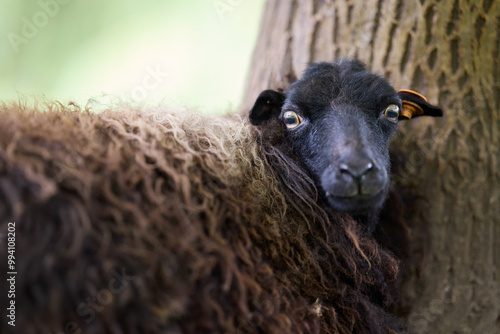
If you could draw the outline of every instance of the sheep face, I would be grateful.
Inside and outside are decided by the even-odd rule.
[[[342,61],[335,63],[320,63],[311,65],[306,71],[302,79],[294,83],[286,94],[268,90],[261,93],[250,113],[250,122],[282,138],[279,148],[305,168],[315,181],[322,196],[330,206],[337,210],[355,213],[371,212],[381,207],[388,193],[390,164],[389,155],[389,142],[392,134],[396,131],[398,119],[402,118],[403,102],[401,97],[383,78],[367,72],[363,64],[358,61]],[[426,108],[419,101],[420,96],[410,94],[419,109]],[[429,105],[433,112],[439,113],[439,109]]]

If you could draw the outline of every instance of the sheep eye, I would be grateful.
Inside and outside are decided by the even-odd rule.
[[[303,118],[296,113],[292,111],[286,111],[283,116],[283,120],[287,128],[291,129],[295,128],[302,123],[303,119]]]
[[[399,112],[400,114],[399,107],[395,104],[391,104],[385,109],[384,114],[387,118],[393,121],[397,120],[399,117]]]

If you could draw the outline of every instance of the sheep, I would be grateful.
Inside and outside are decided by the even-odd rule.
[[[371,234],[377,215],[388,192],[389,176],[388,142],[399,118],[423,115],[439,116],[442,110],[425,102],[421,96],[407,91],[398,94],[385,80],[366,71],[363,63],[352,61],[312,64],[287,93],[265,90],[257,99],[249,115],[249,123],[240,115],[209,117],[186,113],[162,112],[151,117],[132,107],[111,109],[100,114],[52,103],[45,111],[16,105],[4,105],[0,112],[0,211],[2,259],[6,259],[7,224],[15,225],[15,299],[2,295],[2,307],[15,302],[15,328],[2,321],[1,333],[403,333],[406,325],[387,311],[395,301],[399,262],[392,253],[379,245]],[[6,260],[1,261],[1,271],[10,272]]]

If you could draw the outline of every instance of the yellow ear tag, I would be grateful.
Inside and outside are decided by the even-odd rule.
[[[404,101],[403,99],[402,104],[401,116],[411,119],[414,115],[422,115],[424,112],[422,108],[418,105],[416,103],[405,100]],[[427,99],[422,95],[414,91],[410,90],[402,89],[404,90],[399,90],[398,93],[405,93],[417,96],[427,102]]]

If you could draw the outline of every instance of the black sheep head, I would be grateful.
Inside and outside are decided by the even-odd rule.
[[[398,93],[382,78],[366,71],[364,64],[356,60],[345,60],[334,63],[313,63],[305,72],[302,79],[294,83],[286,94],[270,90],[262,91],[249,114],[250,123],[260,127],[265,132],[279,133],[281,145],[290,156],[307,169],[319,188],[322,196],[333,209],[353,213],[364,213],[376,211],[381,207],[388,193],[390,164],[389,153],[389,142],[392,134],[396,131],[398,120],[424,115],[442,116],[442,110],[427,103],[421,95],[407,90]]]

